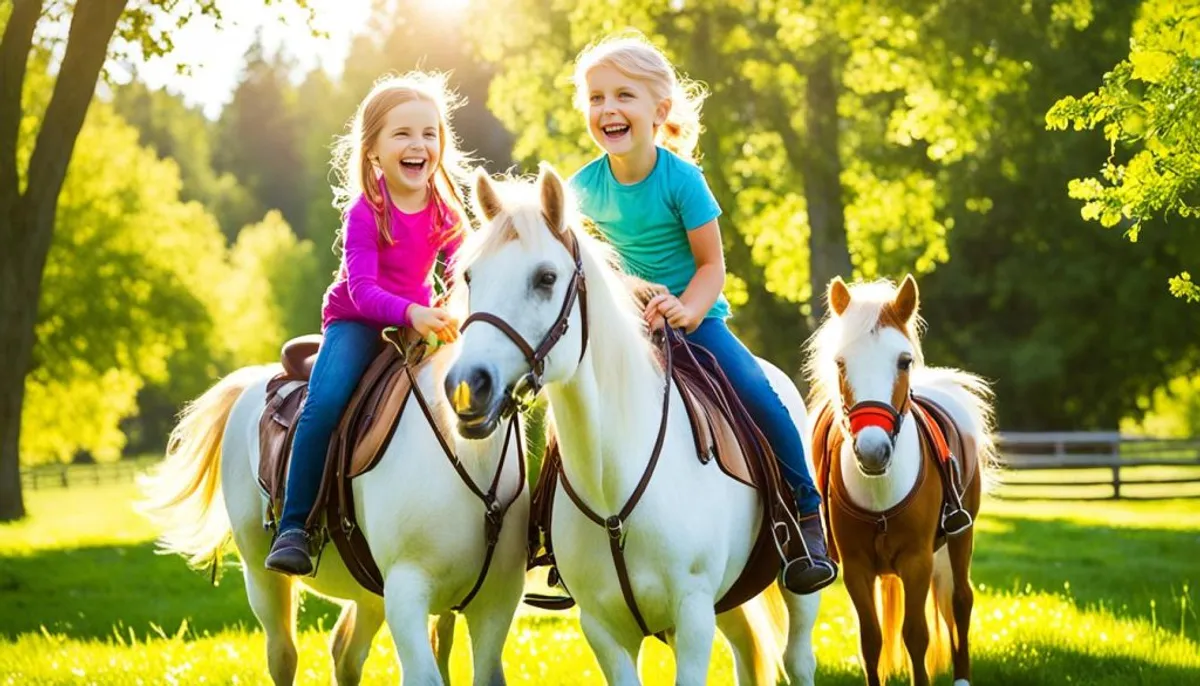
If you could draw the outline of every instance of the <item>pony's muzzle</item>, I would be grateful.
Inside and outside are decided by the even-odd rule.
[[[499,418],[500,397],[496,370],[490,365],[475,365],[462,369],[456,365],[448,373],[444,383],[445,394],[458,420],[458,429],[463,436],[469,438],[484,438],[491,434],[497,425]]]
[[[859,469],[865,476],[881,476],[886,473],[891,461],[893,449],[892,444],[887,434],[881,429],[873,427],[862,430],[854,439],[854,452]]]

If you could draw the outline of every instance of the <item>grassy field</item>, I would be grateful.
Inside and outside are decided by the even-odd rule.
[[[1194,604],[1200,571],[1200,502],[1118,503],[989,502],[980,523],[973,577],[978,589],[973,639],[978,684],[1200,684],[1200,626]],[[132,484],[31,493],[29,520],[0,527],[0,684],[266,684],[264,640],[245,601],[240,574],[228,572],[214,589],[205,575],[189,571],[180,559],[153,554],[151,529],[131,510]],[[575,616],[522,613],[506,647],[505,662],[510,684],[601,684],[600,670],[581,636]],[[849,600],[839,584],[826,593],[816,637],[820,684],[860,684],[856,633]],[[300,684],[329,683],[325,630],[336,620],[336,607],[318,599],[308,599],[302,612]],[[384,629],[366,666],[368,684],[398,683],[399,667]],[[671,684],[674,669],[669,653],[654,641],[647,641],[642,672],[648,684]],[[730,683],[729,653],[719,644],[710,681]],[[454,656],[456,682],[469,678],[468,651],[461,641]]]

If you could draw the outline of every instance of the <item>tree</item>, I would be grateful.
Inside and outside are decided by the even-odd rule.
[[[221,171],[231,173],[245,184],[258,204],[257,216],[276,208],[302,239],[307,237],[307,201],[300,189],[304,188],[305,171],[301,149],[301,111],[297,104],[295,88],[289,81],[292,64],[282,50],[271,57],[266,55],[259,35],[247,51],[242,76],[234,91],[231,102],[223,109],[217,125],[215,164]]]
[[[1102,87],[1081,97],[1067,96],[1056,102],[1045,117],[1049,129],[1102,130],[1111,150],[1098,175],[1072,179],[1069,186],[1070,197],[1083,201],[1082,216],[1107,228],[1121,226],[1131,241],[1136,242],[1145,222],[1153,217],[1176,215],[1182,218],[1200,217],[1200,198],[1196,184],[1200,176],[1200,149],[1195,144],[1195,136],[1200,127],[1200,68],[1200,1],[1149,0],[1143,4],[1131,38],[1129,55],[1104,75]],[[1200,302],[1200,288],[1186,270],[1170,279],[1170,292],[1189,301]],[[1194,222],[1185,222],[1173,230],[1196,232]]]
[[[197,0],[76,0],[71,9],[43,0],[16,0],[1,10],[8,13],[0,45],[0,243],[6,247],[0,254],[0,332],[0,522],[24,516],[19,467],[20,426],[26,376],[31,366],[43,273],[54,232],[57,201],[72,153],[113,38],[118,36],[122,45],[149,55],[160,55],[170,50],[170,29],[163,26],[181,26],[198,13],[219,17],[219,3]],[[35,30],[41,20],[51,21],[50,14],[66,16],[69,10],[70,22],[51,97],[28,158],[19,156],[24,90],[30,56],[35,44]],[[168,18],[160,24],[154,20],[163,14]]]
[[[219,174],[215,171],[212,147],[215,127],[207,120],[200,109],[187,106],[181,97],[165,90],[151,90],[135,77],[129,84],[114,89],[113,105],[122,118],[137,128],[141,144],[155,149],[160,157],[173,159],[180,168],[181,199],[199,201],[215,216],[230,242],[235,241],[237,230],[261,216],[263,211],[248,190],[234,175],[227,172]]]

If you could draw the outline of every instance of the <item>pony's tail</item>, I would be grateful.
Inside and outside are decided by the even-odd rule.
[[[191,565],[198,568],[218,562],[221,547],[230,535],[230,523],[224,507],[212,505],[222,495],[219,474],[223,432],[234,404],[245,389],[264,375],[264,367],[246,367],[231,373],[185,407],[176,426],[171,432],[165,458],[151,473],[138,479],[144,499],[137,508],[162,531],[157,543],[161,552],[184,555]]]
[[[882,648],[878,672],[881,682],[885,682],[893,675],[901,674],[907,670],[909,662],[907,651],[903,642],[904,592],[901,580],[895,576],[879,576],[876,583],[876,605],[878,609],[882,633]],[[925,620],[929,630],[929,643],[925,656],[926,671],[931,678],[945,669],[950,663],[950,629],[939,611],[942,598],[948,603],[953,590],[953,580],[948,567],[949,560],[944,547],[935,558],[935,566],[939,564],[938,560],[944,558],[947,569],[944,578],[935,572],[934,576],[935,582],[928,595],[925,608]],[[944,588],[942,581],[952,584],[949,589]],[[952,610],[947,606],[946,613],[952,618]]]
[[[756,684],[776,684],[784,670],[783,653],[788,627],[788,611],[777,583],[772,583],[760,595],[744,604],[739,609],[743,610],[750,630],[749,637],[753,647],[753,668]]]

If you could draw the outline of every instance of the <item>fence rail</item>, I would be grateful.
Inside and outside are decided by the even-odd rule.
[[[159,461],[159,458],[148,458],[125,459],[109,463],[81,464],[63,464],[43,465],[22,469],[21,476],[23,490],[35,490],[131,482],[138,475]]]
[[[1064,499],[1134,499],[1200,498],[1200,439],[1152,439],[1124,436],[1116,432],[1061,432],[1027,433],[1001,433],[998,442],[998,450],[1003,469],[998,496],[1013,499],[1047,498]]]

